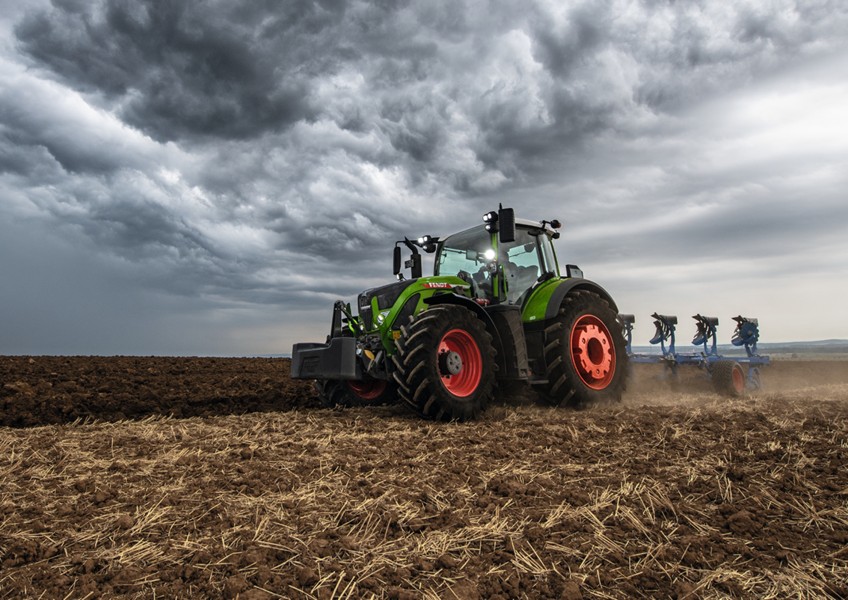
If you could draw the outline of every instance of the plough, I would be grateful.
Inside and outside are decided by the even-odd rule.
[[[733,318],[737,325],[730,343],[737,347],[744,346],[746,357],[726,357],[718,354],[716,332],[719,321],[717,317],[708,317],[697,314],[692,317],[696,320],[697,330],[691,344],[702,347],[700,352],[677,352],[675,335],[678,321],[676,316],[652,313],[656,332],[649,344],[660,344],[661,354],[636,353],[632,351],[632,332],[636,317],[631,314],[618,314],[626,342],[626,351],[632,363],[662,363],[675,379],[680,365],[693,365],[705,371],[718,392],[732,396],[740,396],[746,391],[755,391],[761,389],[761,378],[759,368],[770,363],[770,358],[757,353],[757,343],[759,336],[758,319],[739,316]]]

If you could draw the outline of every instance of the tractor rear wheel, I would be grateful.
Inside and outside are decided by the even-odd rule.
[[[393,358],[396,369],[394,376],[397,384],[399,397],[423,416],[431,419],[464,421],[476,418],[492,400],[495,377],[495,352],[491,337],[481,320],[468,309],[454,305],[437,305],[418,314],[402,327]]]
[[[557,316],[545,330],[545,342],[544,355],[547,368],[547,383],[543,389],[543,393],[551,403],[556,405],[583,406],[595,402],[619,401],[625,388],[628,362],[624,338],[621,334],[616,313],[602,297],[592,291],[578,290],[566,296]]]
[[[710,371],[713,384],[716,391],[721,394],[733,397],[738,397],[744,394],[746,387],[746,376],[742,367],[738,362],[731,360],[719,360],[713,363]]]
[[[361,381],[349,380],[317,380],[315,387],[323,404],[327,407],[346,406],[344,407],[382,405],[394,402],[396,398],[396,387],[393,381],[389,381],[371,378]]]

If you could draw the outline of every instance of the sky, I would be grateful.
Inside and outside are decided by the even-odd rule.
[[[617,0],[490,2],[299,1],[275,2],[96,0],[0,1],[0,354],[259,355],[287,353],[297,341],[324,341],[335,298],[351,301],[360,290],[391,282],[392,246],[404,236],[443,235],[478,224],[483,213],[504,204],[526,219],[561,219],[560,263],[575,263],[614,296],[620,311],[637,314],[634,343],[648,343],[652,311],[681,316],[681,341],[694,333],[694,313],[720,317],[719,342],[729,343],[736,314],[760,318],[761,342],[848,338],[848,11],[844,0],[634,1]]]

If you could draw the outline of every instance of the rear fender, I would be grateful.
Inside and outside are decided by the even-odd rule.
[[[614,311],[618,312],[617,306],[609,293],[597,283],[583,278],[562,278],[560,279],[552,279],[539,286],[529,297],[522,310],[522,316],[525,323],[531,323],[548,320],[556,317],[565,297],[573,291],[582,290],[592,291],[606,300]]]

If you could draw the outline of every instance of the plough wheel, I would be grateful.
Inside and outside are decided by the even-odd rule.
[[[476,418],[487,406],[493,397],[495,362],[495,352],[491,338],[482,321],[466,308],[452,305],[438,305],[421,312],[402,328],[393,359],[396,369],[394,376],[398,387],[398,395],[421,415],[436,420],[468,420]]]
[[[738,362],[730,360],[720,360],[713,363],[711,371],[711,376],[715,390],[722,394],[733,397],[738,397],[744,394],[746,387],[746,376],[742,367]]]
[[[316,382],[315,387],[323,404],[327,407],[346,406],[344,407],[390,404],[396,400],[396,387],[394,382],[376,379],[368,379],[363,381],[320,380]]]
[[[628,361],[625,348],[625,340],[621,334],[616,314],[605,300],[594,292],[579,290],[566,296],[558,315],[545,330],[545,359],[548,382],[544,390],[545,395],[552,404],[578,406],[605,401],[619,401],[625,388],[627,365]]]

